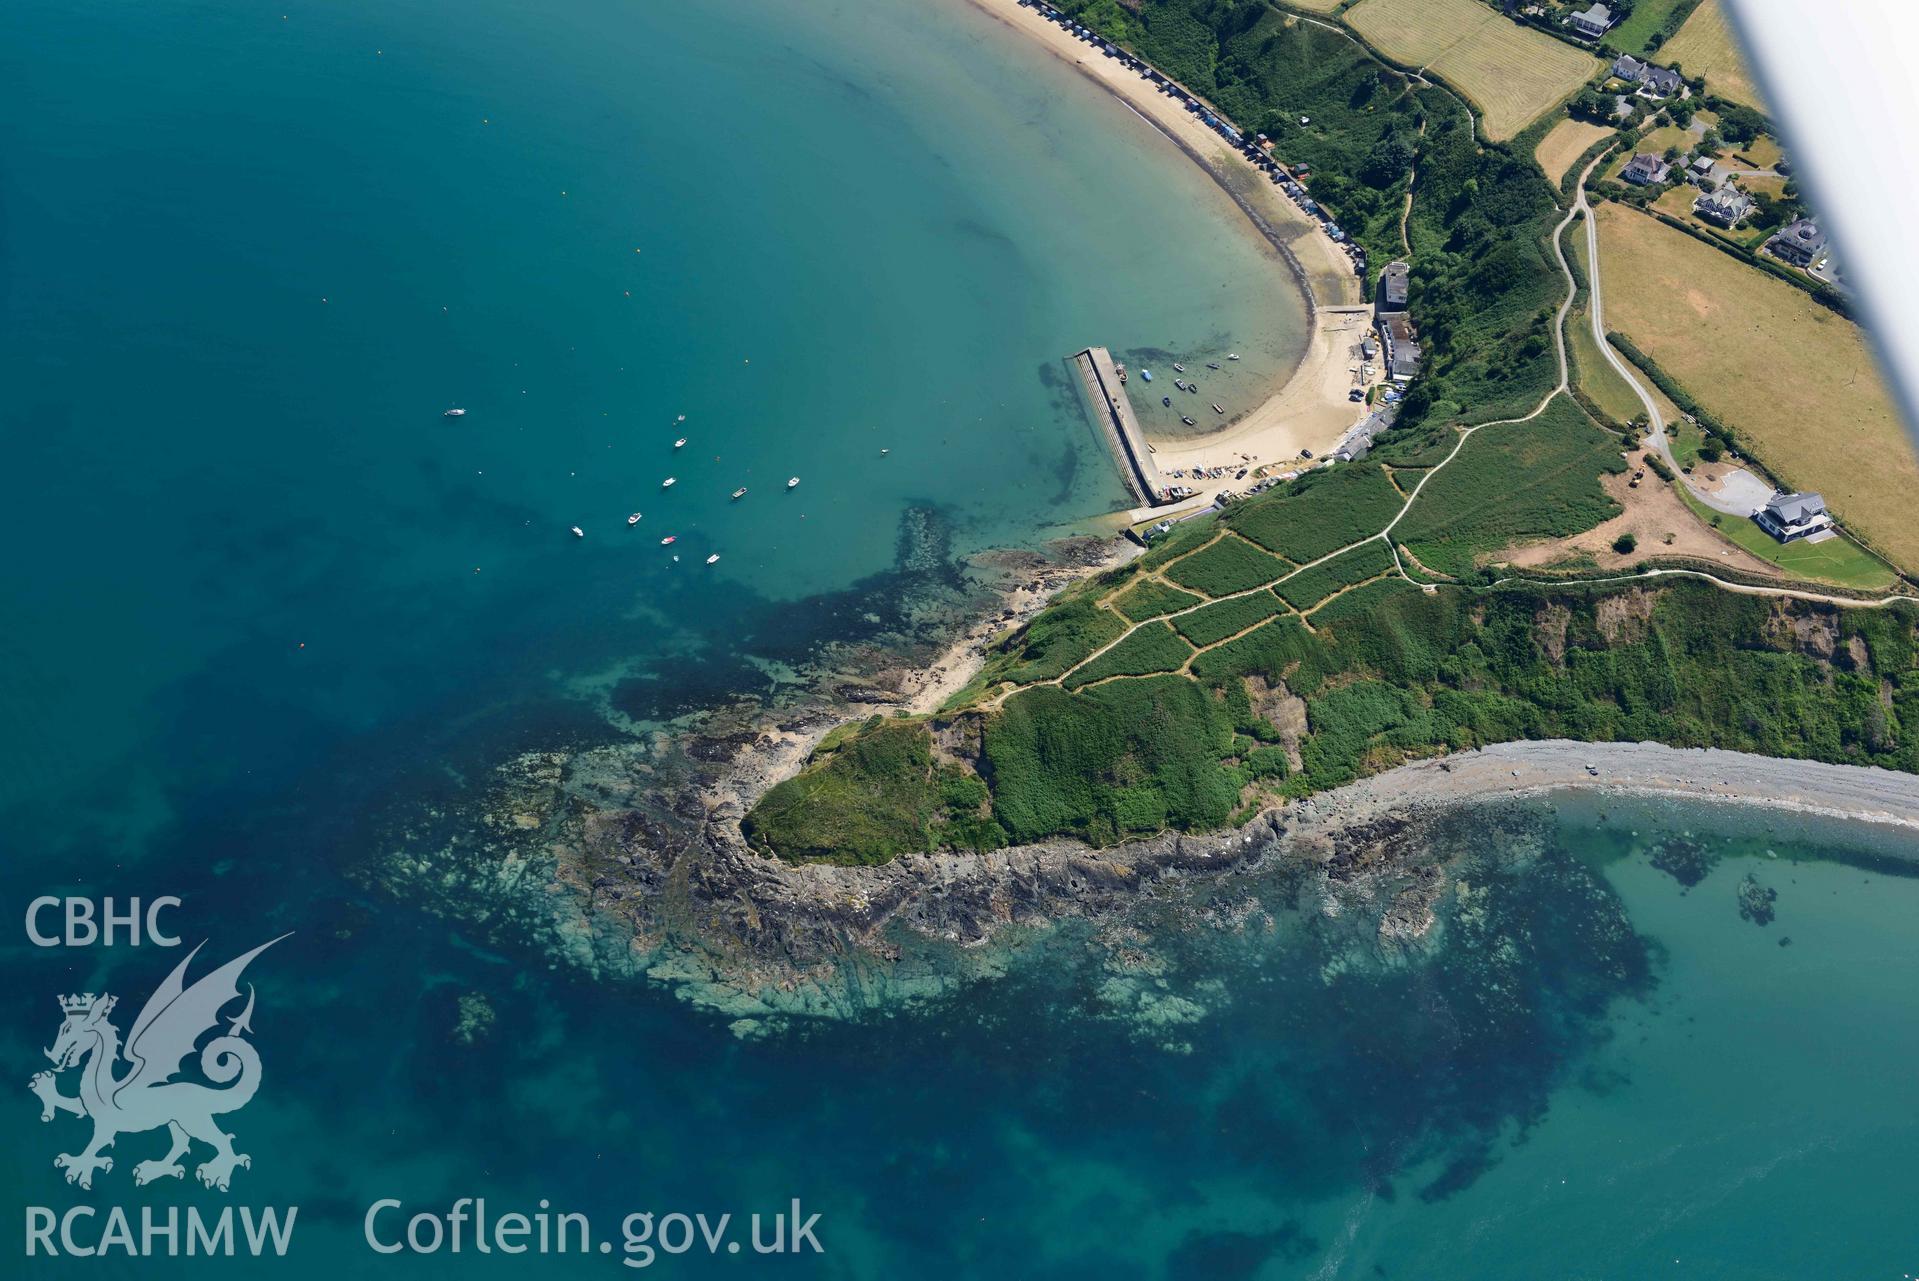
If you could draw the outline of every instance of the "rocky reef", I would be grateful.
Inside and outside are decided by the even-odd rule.
[[[531,752],[502,764],[451,842],[401,838],[368,874],[389,892],[441,911],[492,941],[536,948],[553,962],[598,975],[655,980],[736,1021],[744,1034],[792,1016],[847,1016],[930,998],[1000,975],[1065,928],[1106,958],[1099,999],[1112,1015],[1136,1022],[1172,1049],[1204,1007],[1205,994],[1174,989],[1162,976],[1153,940],[1164,930],[1234,934],[1270,930],[1275,912],[1299,911],[1348,933],[1363,964],[1394,967],[1427,949],[1447,916],[1472,922],[1478,890],[1454,876],[1462,858],[1483,856],[1491,836],[1507,861],[1532,857],[1545,839],[1538,816],[1480,813],[1468,823],[1451,807],[1418,806],[1382,813],[1325,797],[1259,815],[1240,830],[1206,835],[1165,834],[1101,851],[1064,840],[991,852],[911,855],[875,868],[789,864],[749,849],[738,831],[742,807],[795,727],[716,719],[658,756],[617,744],[577,753]]]
[[[829,729],[875,709],[927,702],[929,672],[960,681],[979,642],[1113,554],[1110,542],[1087,539],[954,565],[934,513],[918,513],[903,527],[895,572],[850,590],[830,611],[863,625],[781,658],[792,674],[775,696],[736,697],[666,721],[644,722],[619,706],[629,730],[596,743],[518,751],[435,807],[400,806],[360,880],[447,917],[480,940],[596,976],[660,982],[754,1035],[795,1016],[849,1016],[940,997],[1044,955],[1058,941],[1096,950],[1098,1007],[1176,1052],[1211,999],[1202,984],[1171,980],[1157,942],[1172,935],[1259,937],[1285,913],[1341,935],[1327,966],[1389,970],[1415,963],[1449,927],[1474,938],[1487,890],[1482,870],[1490,849],[1505,866],[1535,861],[1551,841],[1537,812],[1487,806],[1462,819],[1460,792],[1523,780],[1486,759],[1467,782],[1468,762],[1439,762],[1413,795],[1407,779],[1377,779],[1259,814],[1238,829],[1198,836],[1172,832],[1099,850],[1066,839],[995,851],[912,854],[880,866],[793,865],[757,852],[742,839],[739,820],[757,795],[793,770]]]

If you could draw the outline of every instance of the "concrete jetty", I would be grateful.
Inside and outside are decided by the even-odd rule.
[[[1114,452],[1122,474],[1140,500],[1151,507],[1169,502],[1144,435],[1138,423],[1109,351],[1103,347],[1091,347],[1076,354],[1073,359],[1093,413]]]

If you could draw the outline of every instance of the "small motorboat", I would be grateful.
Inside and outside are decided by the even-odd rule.
[[[667,488],[673,486],[676,482],[676,478],[669,476],[662,481],[662,488]]]
[[[661,545],[666,546],[671,545],[677,541],[677,536],[668,535],[661,540]]]
[[[464,408],[451,408],[443,412],[443,417],[450,418],[457,418],[465,416],[467,412]]]
[[[792,476],[786,483],[786,488],[790,490],[798,486],[800,482],[800,478],[796,476]]]
[[[1170,407],[1172,403],[1171,396],[1162,396],[1162,405],[1166,407]]]
[[[1211,407],[1217,415],[1218,414],[1223,415],[1226,411],[1216,403],[1212,403]]]
[[[1151,370],[1142,369],[1141,373],[1144,381],[1149,382],[1153,381],[1153,376]]]
[[[1178,373],[1185,373],[1185,366],[1181,363],[1175,361],[1173,366]]]
[[[687,438],[682,437],[675,440],[673,447],[677,450],[684,447],[687,443]]]
[[[890,448],[882,448],[880,451],[881,456],[886,456],[890,454]]]
[[[634,512],[628,516],[626,523],[631,527],[637,524],[642,518],[642,513]]]
[[[746,487],[741,487],[732,492],[731,497],[734,501],[746,496],[747,491]]]
[[[1189,416],[1181,415],[1181,422],[1186,425],[1191,426],[1196,425],[1196,420]]]
[[[706,565],[711,565],[717,562],[720,558],[719,554],[715,553],[708,556],[705,561]]]
[[[1176,388],[1183,391],[1187,389],[1187,385],[1183,379],[1176,379],[1175,384]]]
[[[578,525],[571,527],[571,532],[576,538],[584,538],[584,531]]]
[[[686,419],[686,415],[682,413],[676,417],[676,422],[684,422]]]
[[[1231,361],[1236,361],[1240,360],[1240,356],[1236,353],[1229,353],[1226,358]]]
[[[1221,369],[1221,366],[1215,362],[1207,362],[1207,368],[1217,371]]]

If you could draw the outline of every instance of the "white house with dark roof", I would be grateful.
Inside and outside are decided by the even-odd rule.
[[[1637,85],[1642,95],[1661,98],[1679,95],[1686,89],[1683,77],[1675,71],[1640,60],[1629,55],[1622,55],[1613,63],[1612,74],[1618,78]]]
[[[1789,224],[1765,243],[1764,248],[1774,256],[1802,268],[1810,268],[1824,256],[1827,246],[1827,237],[1812,219],[1801,218]]]
[[[1612,26],[1615,20],[1609,7],[1602,3],[1595,3],[1586,11],[1571,15],[1568,21],[1573,31],[1581,37],[1592,40],[1598,40]]]
[[[1819,493],[1794,492],[1776,494],[1754,517],[1755,522],[1781,542],[1795,541],[1833,529],[1834,523]]]
[[[1619,175],[1622,181],[1636,185],[1657,185],[1666,182],[1670,174],[1670,166],[1660,156],[1650,153],[1638,153],[1622,169]]]
[[[1695,200],[1693,207],[1695,214],[1704,220],[1729,229],[1751,214],[1756,205],[1752,197],[1728,184],[1714,191],[1704,193]]]
[[[1408,306],[1410,265],[1403,261],[1394,261],[1387,264],[1380,277],[1380,296],[1378,311],[1403,311]]]

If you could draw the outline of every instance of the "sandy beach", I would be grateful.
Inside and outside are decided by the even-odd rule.
[[[1237,469],[1294,462],[1304,449],[1323,456],[1364,414],[1364,407],[1349,400],[1359,362],[1358,346],[1369,330],[1371,311],[1347,255],[1260,170],[1152,82],[1014,0],[968,0],[973,5],[1036,42],[1119,99],[1209,175],[1244,213],[1248,227],[1275,248],[1275,261],[1292,279],[1275,287],[1299,287],[1308,299],[1311,329],[1299,365],[1273,393],[1222,431],[1199,439],[1154,440],[1155,460],[1162,474],[1217,467]],[[1180,479],[1208,500],[1218,491],[1244,487],[1230,474],[1211,480]]]

